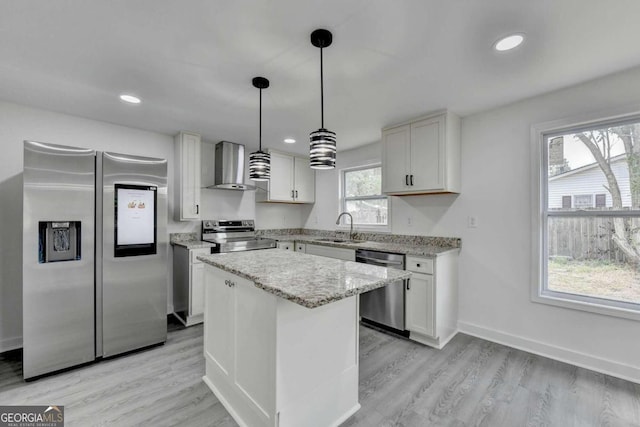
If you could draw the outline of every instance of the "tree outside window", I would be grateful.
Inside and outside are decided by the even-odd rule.
[[[350,213],[353,217],[354,225],[375,226],[388,226],[388,200],[387,196],[383,195],[381,189],[382,182],[381,175],[381,167],[377,165],[354,169],[343,170],[342,181],[343,186],[342,191],[343,196],[342,201],[342,210]],[[343,217],[343,224],[348,224],[348,220]]]

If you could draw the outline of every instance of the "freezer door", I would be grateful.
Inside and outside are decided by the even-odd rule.
[[[167,160],[103,152],[102,157],[102,233],[100,237],[103,263],[99,287],[102,312],[101,317],[102,329],[101,356],[108,357],[166,341],[167,329],[167,263],[168,249],[167,220]]]
[[[30,378],[91,361],[95,359],[94,338],[94,223],[95,213],[95,151],[86,149],[36,142],[24,141],[23,226],[23,378]]]

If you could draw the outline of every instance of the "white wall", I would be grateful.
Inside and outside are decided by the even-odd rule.
[[[640,382],[640,323],[634,321],[535,303],[530,301],[530,272],[531,262],[530,129],[533,124],[580,115],[586,113],[640,103],[640,67],[629,71],[463,118],[462,125],[462,187],[460,195],[393,197],[391,203],[392,233],[462,237],[462,248],[460,258],[460,330],[472,334]],[[332,229],[338,205],[335,194],[338,171],[330,171],[317,181],[318,200],[306,221],[306,227],[316,227],[313,221],[317,215],[319,228]],[[378,143],[354,150],[338,153],[338,161],[353,162],[356,158],[368,159],[380,149]],[[477,216],[478,228],[467,228],[468,215]],[[411,227],[406,218],[411,218]]]

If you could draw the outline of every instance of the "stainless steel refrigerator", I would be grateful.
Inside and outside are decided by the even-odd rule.
[[[167,276],[167,160],[105,152],[38,142],[24,141],[23,264],[23,374],[26,379],[164,342],[166,338]]]

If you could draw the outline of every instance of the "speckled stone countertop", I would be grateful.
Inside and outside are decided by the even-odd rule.
[[[213,247],[216,245],[209,242],[205,242],[199,239],[198,233],[170,233],[170,243],[171,245],[184,247],[190,250],[193,249],[208,248]]]
[[[267,234],[262,237],[270,238],[279,241],[296,241],[303,242],[325,246],[350,249],[367,249],[400,254],[429,257],[435,257],[451,251],[460,251],[458,247],[445,246],[422,244],[415,244],[399,242],[388,242],[366,241],[360,243],[340,242],[334,242],[318,239],[327,239],[324,237],[306,234],[288,235],[273,235]]]
[[[262,250],[197,256],[201,261],[254,282],[255,286],[268,292],[308,308],[314,308],[391,284],[395,286],[402,286],[398,281],[410,278],[411,272],[380,267],[277,249]]]

